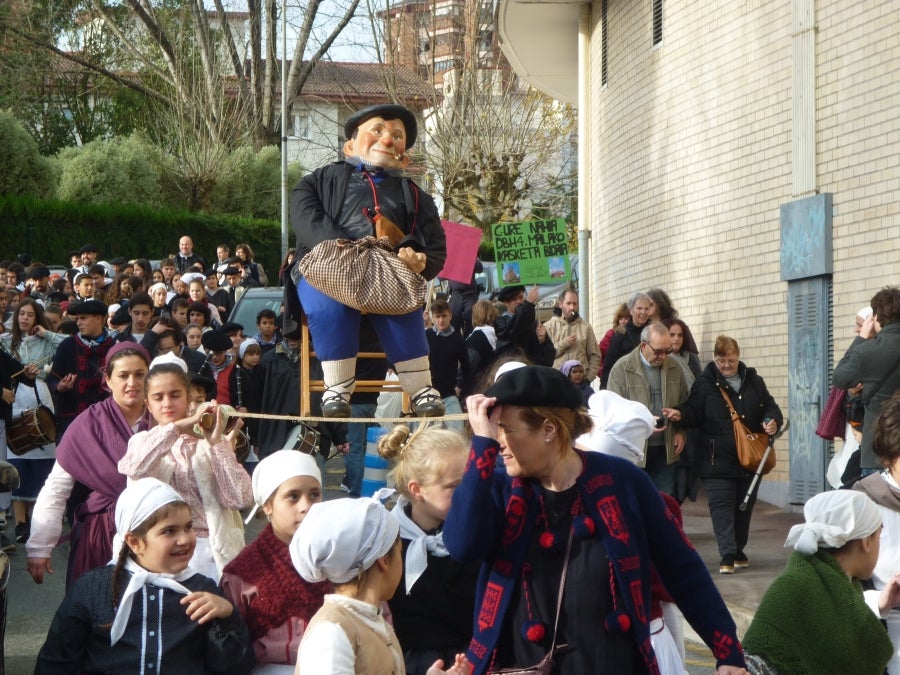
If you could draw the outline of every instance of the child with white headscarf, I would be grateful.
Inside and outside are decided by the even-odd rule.
[[[822,493],[810,499],[804,507],[805,522],[790,529],[785,545],[795,548],[784,571],[772,584],[765,594],[743,641],[748,663],[753,673],[809,673],[843,675],[882,675],[893,651],[890,639],[878,616],[865,604],[861,581],[871,576],[878,558],[882,519],[876,504],[861,491],[841,490]],[[879,603],[881,611],[900,603],[900,585],[894,577],[882,592]]]
[[[654,417],[648,408],[639,402],[629,400],[609,390],[602,390],[589,397],[588,412],[593,424],[591,432],[576,439],[576,446],[624,459],[633,464],[640,464],[644,457],[645,442],[656,430]],[[654,571],[652,576],[651,595],[651,640],[661,675],[686,675],[683,633],[683,619],[674,602]],[[660,490],[660,495],[680,527],[684,524],[678,501]]]
[[[335,593],[325,596],[325,603],[308,624],[299,648],[296,673],[302,675],[353,674],[365,664],[366,672],[381,675],[405,672],[402,651],[392,627],[385,620],[380,606],[394,595],[403,571],[398,520],[376,500],[362,498],[335,500],[314,505],[298,528],[290,545],[291,558],[298,573],[310,584],[327,580],[334,584]],[[468,663],[460,653],[451,668],[445,672],[440,661],[427,671],[427,675],[436,675],[446,672],[455,675],[469,674]]]
[[[244,532],[239,510],[252,503],[252,489],[250,477],[236,459],[234,437],[242,425],[240,421],[231,431],[227,431],[224,409],[214,401],[193,406],[190,396],[191,385],[185,362],[171,353],[156,358],[151,362],[145,385],[147,407],[157,424],[148,431],[139,432],[129,439],[127,453],[118,463],[119,472],[134,480],[147,477],[157,478],[172,485],[192,508],[198,540],[192,566],[202,573],[218,581],[224,568],[244,547]],[[199,424],[204,415],[210,415],[214,425],[209,429]]]
[[[255,505],[247,520],[248,524],[258,509],[263,509],[270,522],[255,539],[224,568],[221,584],[226,595],[238,609],[248,624],[257,660],[256,675],[283,673],[293,673],[300,641],[311,618],[322,606],[325,595],[333,590],[330,582],[309,583],[298,575],[292,564],[289,547],[292,537],[312,506],[322,501],[322,483],[320,470],[313,456],[296,450],[279,450],[262,459],[253,471],[252,484]]]
[[[34,672],[148,673],[193,672],[241,674],[250,672],[254,659],[246,625],[212,580],[194,571],[189,565],[196,541],[190,508],[172,487],[152,477],[133,482],[122,492],[116,504],[114,549],[116,556],[109,565],[84,574],[71,587],[55,615]]]

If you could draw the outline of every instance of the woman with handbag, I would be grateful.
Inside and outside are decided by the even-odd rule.
[[[883,406],[900,387],[900,287],[887,287],[878,291],[869,302],[873,312],[863,323],[858,334],[835,368],[833,375],[833,386],[849,389],[862,384],[861,402],[864,409],[858,462],[852,457],[842,477],[844,484],[851,484],[860,477],[880,471],[879,462],[872,449],[875,421]]]
[[[592,430],[592,421],[582,406],[582,395],[563,373],[544,366],[523,366],[505,373],[485,393],[469,397],[467,404],[474,435],[468,463],[444,525],[444,542],[452,557],[461,562],[478,560],[483,564],[477,592],[473,637],[467,653],[476,674],[503,672],[608,675],[612,674],[658,672],[657,660],[651,645],[650,614],[651,568],[655,568],[680,610],[716,656],[719,674],[746,672],[734,624],[703,563],[667,511],[655,486],[642,470],[621,458],[575,449],[572,440]]]
[[[748,543],[750,522],[758,490],[758,481],[745,510],[739,509],[751,485],[757,466],[745,467],[739,461],[734,422],[729,408],[734,408],[741,424],[750,432],[774,435],[783,423],[782,412],[755,369],[747,367],[740,359],[740,350],[737,341],[721,334],[715,341],[714,357],[694,383],[688,400],[672,409],[663,409],[663,415],[683,427],[699,429],[696,460],[708,499],[711,518],[721,560],[719,570],[720,574],[732,574],[737,569],[749,567],[749,560],[744,551]]]

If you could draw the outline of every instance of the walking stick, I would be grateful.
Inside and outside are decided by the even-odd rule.
[[[761,479],[762,475],[762,471],[771,452],[774,452],[774,444],[775,440],[781,437],[788,429],[791,421],[787,419],[781,429],[771,436],[770,436],[768,444],[742,503],[740,504],[739,508],[742,512],[747,510],[751,496],[757,484]]]

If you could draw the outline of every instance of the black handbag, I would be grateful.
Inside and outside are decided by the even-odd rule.
[[[574,533],[574,527],[570,529],[561,576],[553,634],[552,646],[547,654],[536,664],[530,667],[514,667],[487,671],[486,675],[551,675],[553,670],[553,660],[556,653],[567,648],[567,644],[557,645],[556,641],[558,629],[558,625],[571,550]]]

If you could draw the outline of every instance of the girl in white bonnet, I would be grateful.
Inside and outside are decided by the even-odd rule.
[[[385,621],[381,607],[394,593],[404,572],[398,520],[376,500],[363,499],[340,499],[313,505],[297,530],[290,545],[291,558],[298,573],[309,583],[327,580],[333,583],[335,594],[326,595],[324,605],[309,623],[300,644],[296,669],[297,675],[347,675],[358,673],[377,675],[401,674],[405,672],[402,650],[391,626]],[[428,675],[438,675],[445,672],[454,675],[469,675],[469,664],[460,653],[450,669],[444,672],[442,661],[438,661],[427,671]]]
[[[805,522],[791,528],[785,545],[795,548],[784,571],[767,590],[743,641],[751,673],[809,673],[843,675],[882,675],[893,651],[892,643],[879,617],[865,604],[861,582],[872,575],[879,553],[882,522],[877,506],[862,491],[838,490],[819,494],[809,500],[804,507]],[[882,591],[877,605],[883,616],[900,602],[900,584],[896,574]]]
[[[274,675],[293,672],[300,641],[310,620],[322,605],[325,594],[333,592],[329,582],[309,584],[293,568],[289,548],[292,537],[312,506],[322,501],[323,490],[320,470],[312,455],[294,450],[279,450],[267,456],[257,465],[252,478],[255,506],[247,519],[248,524],[258,509],[264,510],[269,522],[262,532],[225,567],[221,581],[222,589],[247,621],[257,658],[256,674]]]
[[[172,487],[154,478],[145,478],[132,483],[120,494],[115,511],[116,536],[113,543],[114,559],[107,565],[84,574],[73,584],[56,613],[38,659],[35,673],[179,673],[199,672],[243,675],[253,668],[254,656],[245,622],[212,580],[189,567],[196,540],[190,507]]]

